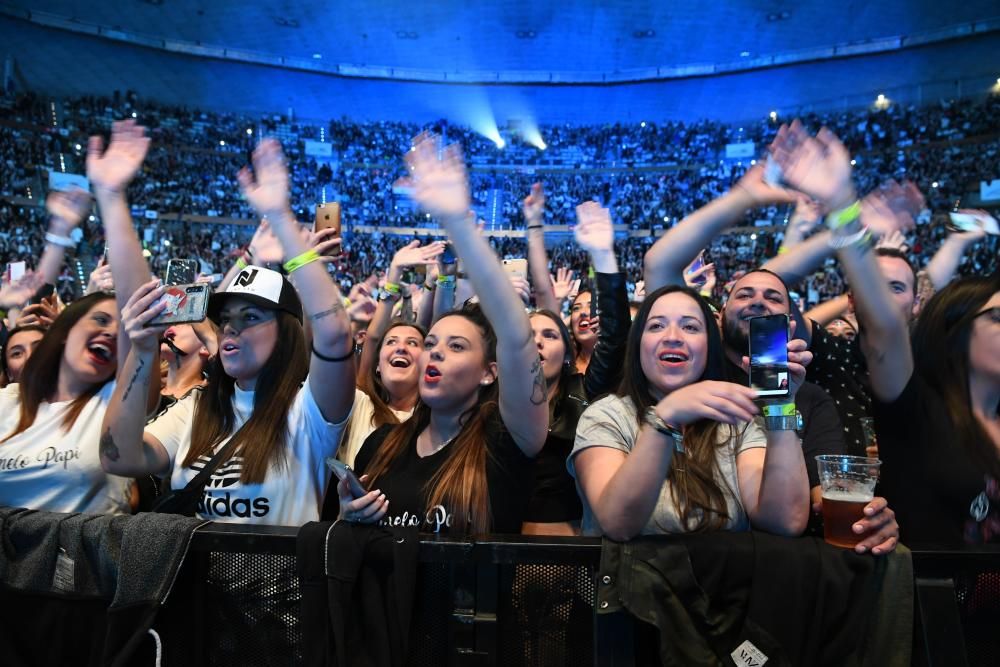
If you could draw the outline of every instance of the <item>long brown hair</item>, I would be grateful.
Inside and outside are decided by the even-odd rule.
[[[408,327],[417,331],[422,339],[426,337],[426,330],[420,324],[397,320],[392,322],[378,341],[372,365],[359,378],[358,387],[370,397],[373,405],[372,424],[362,426],[370,426],[376,429],[385,424],[398,424],[399,420],[388,405],[391,399],[378,371],[379,360],[384,343],[389,336],[389,332],[395,328]],[[372,344],[375,342],[368,340],[365,344]]]
[[[565,347],[564,358],[560,365],[560,371],[557,381],[558,385],[555,394],[549,404],[550,425],[554,422],[556,412],[566,398],[571,388],[573,376],[577,374],[575,362],[576,356],[576,348],[574,340],[568,328],[559,315],[548,309],[536,309],[529,317],[543,316],[549,319],[554,325]]]
[[[1000,280],[996,277],[967,277],[952,282],[931,298],[923,308],[913,331],[913,353],[915,370],[933,387],[944,401],[958,443],[982,468],[996,478],[1000,478],[1000,460],[988,434],[971,411],[969,348],[974,319],[991,297],[1000,290]]]
[[[477,402],[460,417],[461,429],[448,448],[447,457],[438,470],[424,485],[429,507],[437,505],[453,508],[454,530],[471,534],[484,534],[490,532],[492,521],[486,470],[488,451],[485,445],[490,425],[499,420],[499,411],[497,381],[478,388]],[[365,471],[371,479],[369,485],[374,489],[380,476],[386,474],[430,421],[431,409],[419,401],[412,417],[392,429]],[[496,361],[496,337],[492,327],[476,303],[444,315],[464,318],[476,326],[482,335],[485,353],[484,365]]]
[[[241,483],[263,483],[270,465],[280,468],[286,464],[288,429],[288,413],[295,397],[308,373],[309,355],[302,325],[296,317],[283,311],[276,311],[277,344],[257,377],[252,415],[234,435],[235,421],[232,400],[235,393],[235,380],[224,371],[221,362],[217,361],[210,366],[208,382],[200,392],[195,409],[190,448],[182,464],[189,468],[201,455],[210,456],[217,445],[232,435],[234,451],[242,457]]]
[[[683,431],[685,453],[674,453],[675,458],[668,474],[673,502],[679,508],[682,524],[692,532],[724,529],[729,517],[726,494],[719,485],[716,476],[718,469],[715,449],[726,445],[719,443],[719,429],[724,425],[712,420],[701,419],[686,426]],[[679,286],[667,286],[656,290],[645,298],[629,331],[625,356],[623,379],[618,390],[618,396],[629,398],[636,409],[636,418],[641,427],[643,413],[657,402],[652,394],[650,383],[641,366],[641,339],[651,310],[657,300],[664,295],[677,292],[685,294],[697,303],[703,314],[708,341],[706,367],[698,381],[713,380],[724,380],[724,351],[719,330],[709,305],[692,289]],[[726,424],[731,439],[735,434],[733,428]]]
[[[22,370],[19,386],[19,419],[14,431],[0,442],[4,442],[28,429],[34,423],[41,403],[50,399],[57,392],[60,368],[68,335],[72,329],[93,307],[104,301],[113,301],[115,296],[106,292],[97,292],[79,299],[62,311],[39,342]],[[70,430],[86,405],[114,376],[113,372],[107,380],[90,386],[70,403],[63,416],[62,427],[64,431]]]

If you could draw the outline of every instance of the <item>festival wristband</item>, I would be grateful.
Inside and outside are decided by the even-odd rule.
[[[238,270],[243,270],[249,265],[247,261],[241,255],[236,261],[236,266]]]
[[[775,404],[765,404],[762,409],[764,417],[774,417],[795,416],[796,412],[796,405],[793,403]]]
[[[76,242],[71,238],[67,236],[62,236],[48,231],[45,235],[45,241],[50,244],[56,245],[64,248],[71,249],[76,247]]]
[[[837,250],[853,246],[859,246],[870,247],[872,243],[872,234],[868,228],[864,227],[857,232],[846,236],[840,235],[832,235],[828,240],[828,244],[832,249]]]
[[[401,287],[399,284],[386,281],[383,289],[387,292],[394,295],[401,295]]]
[[[437,285],[441,287],[446,289],[455,287],[457,281],[456,276],[452,275],[440,275],[437,279]]]
[[[856,200],[854,203],[844,208],[829,214],[826,219],[826,225],[831,230],[836,230],[845,226],[858,219],[861,213],[861,205],[860,200]]]
[[[321,259],[320,255],[314,249],[310,249],[305,252],[289,260],[283,264],[283,267],[288,274],[290,274],[306,265]]]

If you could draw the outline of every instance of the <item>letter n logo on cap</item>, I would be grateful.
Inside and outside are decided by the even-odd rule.
[[[237,277],[235,283],[238,286],[250,286],[256,278],[258,271],[257,269],[252,269],[241,272]]]

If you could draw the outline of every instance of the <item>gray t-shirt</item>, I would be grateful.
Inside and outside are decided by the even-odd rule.
[[[629,453],[637,439],[639,431],[635,408],[630,398],[609,395],[588,407],[579,420],[574,447],[567,462],[569,473],[576,479],[574,461],[579,452],[590,447],[608,447]],[[719,443],[716,453],[718,465],[717,482],[726,494],[729,519],[725,529],[736,531],[749,529],[749,521],[740,498],[736,464],[736,454],[749,449],[766,446],[766,435],[755,422],[728,429],[725,425],[718,429]],[[681,523],[679,510],[671,497],[671,482],[665,478],[655,507],[640,534],[664,534],[689,532]],[[582,529],[584,535],[598,536],[603,533],[577,479],[577,489],[583,502],[584,510]]]

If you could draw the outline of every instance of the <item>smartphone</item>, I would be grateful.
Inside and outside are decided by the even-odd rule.
[[[696,258],[689,268],[689,274],[699,270],[705,266],[704,255],[702,251]],[[707,277],[704,275],[700,275],[693,279],[694,284],[703,285],[707,282]]]
[[[789,392],[788,356],[787,351],[789,323],[788,315],[771,315],[749,319],[749,327],[750,387],[756,390],[758,396],[787,396]]]
[[[324,204],[317,204],[315,209],[314,232],[318,232],[323,230],[332,228],[336,230],[334,237],[339,238],[341,235],[341,208],[339,202],[329,202]]]
[[[446,243],[443,251],[438,260],[442,264],[454,264],[458,258],[451,243]]]
[[[7,269],[7,282],[13,282],[21,279],[26,272],[27,266],[25,261],[8,262]]]
[[[977,231],[982,230],[987,233],[996,235],[1000,233],[1000,226],[995,218],[988,215],[959,212],[950,212],[949,215],[952,228],[958,231]]]
[[[50,298],[55,292],[55,286],[49,282],[40,287],[30,300],[30,304],[38,304],[44,299]]]
[[[504,271],[509,274],[525,279],[527,278],[527,260],[523,258],[516,258],[514,259],[506,259],[502,260]]]
[[[325,460],[328,466],[339,480],[347,480],[350,492],[354,498],[359,498],[363,496],[368,492],[363,486],[358,478],[350,466],[340,461],[334,457],[329,457]]]
[[[198,270],[198,261],[189,259],[169,259],[164,284],[171,285],[183,285],[195,283]]]
[[[210,286],[203,283],[196,284],[170,285],[156,303],[167,302],[167,307],[161,314],[149,322],[146,326],[157,326],[201,322],[206,317],[209,298],[212,291]]]
[[[423,285],[426,281],[426,267],[422,265],[407,267],[402,274],[402,282],[412,285]]]

